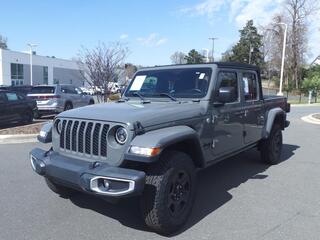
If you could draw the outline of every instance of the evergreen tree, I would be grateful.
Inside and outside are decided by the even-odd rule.
[[[205,62],[204,61],[204,56],[199,53],[199,52],[194,49],[193,49],[187,54],[189,55],[185,56],[185,60],[186,60],[188,64],[201,63]]]
[[[246,25],[243,29],[239,30],[240,34],[240,39],[238,43],[236,45],[232,47],[230,55],[228,56],[229,60],[235,62],[248,63],[260,66],[261,67],[262,66],[264,61],[263,58],[263,54],[260,49],[261,49],[262,45],[262,35],[258,34],[257,28],[253,25],[253,20],[249,20]]]

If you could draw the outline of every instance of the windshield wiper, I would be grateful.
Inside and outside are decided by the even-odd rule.
[[[177,99],[168,93],[162,93],[158,94],[161,96],[165,96],[169,98],[174,101],[177,101]]]
[[[134,97],[135,96],[138,96],[142,101],[142,103],[150,103],[150,100],[144,100],[146,99],[142,96],[143,95],[138,92],[133,92]]]

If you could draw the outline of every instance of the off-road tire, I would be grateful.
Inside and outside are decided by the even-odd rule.
[[[141,200],[141,208],[146,225],[158,233],[166,235],[173,233],[179,229],[187,220],[191,212],[194,200],[196,185],[196,171],[192,159],[185,153],[177,151],[165,151],[162,155],[159,161],[151,165],[147,171],[145,188]]]
[[[65,187],[56,183],[50,179],[45,177],[45,181],[50,190],[51,190],[55,193],[58,194],[63,197],[68,197],[72,196],[75,192],[76,191],[70,188],[66,187]]]
[[[275,123],[272,128],[272,129],[268,138],[261,141],[260,144],[260,152],[262,161],[264,162],[272,165],[277,164],[281,161],[281,154],[283,142],[282,141],[282,130],[280,125],[276,123]]]

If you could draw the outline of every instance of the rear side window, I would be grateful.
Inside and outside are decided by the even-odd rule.
[[[55,93],[55,87],[46,86],[43,86],[39,87],[33,87],[31,90],[31,94],[51,94]]]
[[[6,98],[7,96],[8,101],[17,101],[18,99],[18,97],[16,93],[6,93]]]
[[[237,74],[236,72],[226,71],[220,71],[218,75],[218,81],[219,85],[217,95],[217,97],[219,93],[219,89],[223,87],[230,87],[234,89],[234,98],[232,102],[237,102],[239,98],[238,83]]]
[[[245,101],[257,100],[258,98],[258,82],[256,76],[256,74],[252,73],[243,73],[242,76],[243,85],[243,89]]]

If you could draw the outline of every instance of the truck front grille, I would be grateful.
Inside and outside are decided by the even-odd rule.
[[[57,121],[62,121],[62,126],[60,136],[60,149],[65,151],[69,151],[77,153],[84,155],[91,155],[101,157],[107,157],[107,133],[110,125],[100,122],[87,121],[79,120],[59,120]]]

